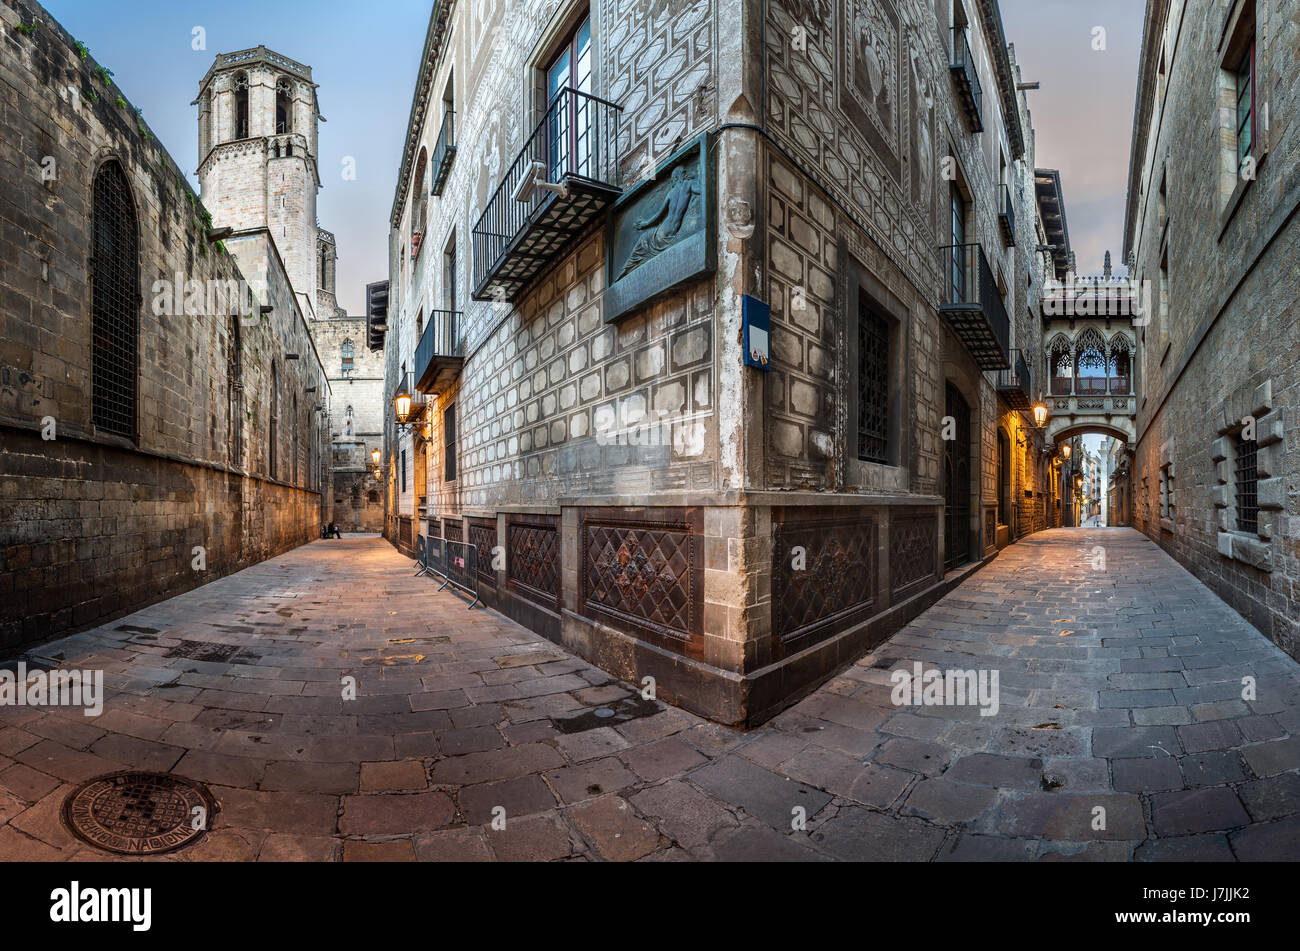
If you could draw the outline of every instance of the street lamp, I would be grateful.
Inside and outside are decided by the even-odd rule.
[[[371,453],[371,461],[374,468],[378,469],[381,461],[381,450],[378,448],[374,448]]]
[[[1048,415],[1048,408],[1041,401],[1034,405],[1032,411],[1034,420],[1037,427],[1041,428],[1045,425]]]
[[[395,414],[399,425],[405,425],[410,418],[412,405],[412,397],[404,380],[395,396],[394,402]]]
[[[1071,454],[1071,447],[1069,443],[1066,443],[1061,446],[1061,454],[1063,459],[1068,460]]]

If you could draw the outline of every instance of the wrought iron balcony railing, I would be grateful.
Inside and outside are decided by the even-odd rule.
[[[1033,404],[1032,395],[1031,374],[1021,349],[1012,349],[1010,353],[1011,367],[997,371],[996,388],[1013,410],[1030,410]]]
[[[567,87],[556,93],[513,164],[508,169],[473,230],[474,274],[473,299],[511,301],[587,227],[622,192],[618,184],[618,141],[621,106]]]
[[[431,311],[416,348],[414,366],[415,388],[422,393],[437,394],[446,390],[459,375],[463,366],[463,340],[461,336],[461,311]]]
[[[433,155],[432,163],[433,175],[430,194],[441,197],[457,151],[455,133],[455,111],[448,109],[444,114],[441,129]]]
[[[1008,185],[1003,184],[998,187],[998,217],[999,225],[1005,246],[1010,247],[1015,245],[1015,216],[1011,190]]]
[[[940,247],[940,254],[944,287],[940,310],[982,370],[999,370],[1009,368],[1009,318],[999,289],[982,247],[976,243]]]
[[[1107,391],[1107,379],[1103,377],[1075,377],[1074,395],[1091,396],[1105,395]]]
[[[958,100],[966,119],[969,130],[976,133],[982,131],[982,90],[966,35],[965,27],[956,27],[952,30],[953,40],[953,50],[950,70],[958,95]]]

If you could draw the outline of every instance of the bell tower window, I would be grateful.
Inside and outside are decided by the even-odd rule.
[[[276,92],[276,134],[285,134],[293,131],[292,110],[292,103],[289,83],[285,80],[281,80],[277,83]]]
[[[246,73],[240,72],[234,78],[234,139],[240,139],[249,138],[249,81]]]

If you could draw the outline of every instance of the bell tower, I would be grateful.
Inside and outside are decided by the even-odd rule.
[[[219,55],[201,82],[198,96],[199,178],[202,200],[213,216],[213,227],[230,227],[236,231],[265,227],[270,233],[283,260],[294,289],[316,317],[318,250],[317,199],[320,182],[317,161],[319,109],[311,68],[260,46],[254,49]]]

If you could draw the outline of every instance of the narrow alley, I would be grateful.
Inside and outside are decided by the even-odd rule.
[[[801,701],[754,731],[739,733],[654,701],[510,620],[412,575],[412,564],[379,537],[317,541],[111,623],[46,645],[33,653],[67,668],[103,668],[107,697],[103,714],[91,720],[74,708],[0,707],[0,860],[105,858],[69,832],[59,816],[69,793],[91,778],[131,769],[165,772],[203,783],[217,807],[205,836],[156,860],[656,860],[1281,859],[1300,853],[1300,667],[1140,533],[1123,528],[1046,530],[1011,546],[928,611]],[[891,672],[915,666],[997,672],[996,705],[899,705]],[[341,699],[353,677],[356,699]]]

